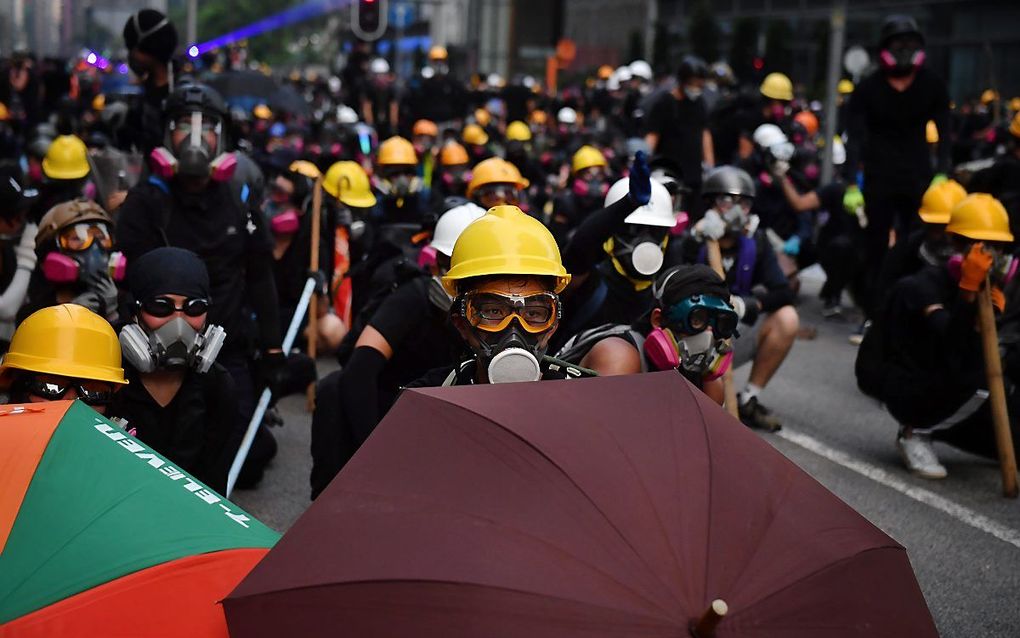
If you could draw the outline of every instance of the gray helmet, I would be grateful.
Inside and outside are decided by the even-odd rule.
[[[755,185],[749,174],[744,170],[730,166],[721,166],[710,172],[703,184],[701,191],[703,196],[710,196],[727,194],[751,197],[755,197]]]

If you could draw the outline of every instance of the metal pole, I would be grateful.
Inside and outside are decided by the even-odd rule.
[[[187,46],[197,43],[197,0],[187,0],[187,15],[186,30]]]
[[[645,30],[644,55],[646,62],[653,63],[654,41],[656,33],[655,26],[658,21],[659,7],[658,0],[647,0],[648,3],[647,10]]]
[[[821,183],[826,184],[832,181],[833,175],[833,162],[832,158],[833,140],[836,133],[837,107],[837,85],[840,77],[841,61],[844,45],[846,21],[846,5],[844,1],[833,7],[830,19],[830,41],[826,89],[825,115],[824,119],[825,151],[823,158],[821,177]]]

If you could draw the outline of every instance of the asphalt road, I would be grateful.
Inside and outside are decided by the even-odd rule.
[[[785,422],[781,433],[762,436],[820,482],[907,548],[920,584],[942,636],[1020,637],[1020,502],[1001,498],[999,470],[995,463],[936,444],[950,477],[939,482],[915,478],[904,470],[894,446],[896,425],[880,406],[857,391],[853,375],[854,346],[847,340],[856,323],[823,320],[815,293],[820,282],[807,279],[804,284],[801,303],[802,325],[818,328],[816,339],[798,341],[785,364],[760,399]],[[305,411],[304,397],[288,397],[279,403],[287,425],[275,430],[281,449],[259,489],[236,492],[235,501],[275,529],[285,531],[309,505],[308,490],[310,414]],[[335,368],[335,362],[320,361],[321,375]],[[747,365],[736,373],[739,388],[748,373]]]

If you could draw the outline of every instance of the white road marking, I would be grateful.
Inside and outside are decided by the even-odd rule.
[[[995,537],[1020,549],[1020,531],[1011,528],[929,490],[912,485],[881,468],[853,457],[826,444],[810,436],[790,431],[785,428],[775,434],[782,438],[841,466],[894,490],[914,500],[929,506],[965,524]]]

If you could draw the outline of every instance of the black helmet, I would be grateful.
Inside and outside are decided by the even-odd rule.
[[[196,111],[217,117],[222,121],[226,120],[228,113],[226,103],[220,94],[214,89],[206,85],[198,83],[189,83],[178,86],[166,100],[165,111],[169,118]]]
[[[710,172],[703,184],[701,191],[703,196],[726,195],[733,195],[755,197],[755,185],[749,174],[744,170],[730,166],[721,166]]]
[[[702,58],[692,55],[686,55],[683,58],[678,69],[677,74],[678,81],[682,83],[694,78],[706,78],[708,75],[708,67]]]
[[[886,47],[890,39],[897,36],[912,35],[920,39],[922,44],[924,43],[924,38],[915,19],[909,16],[901,15],[891,15],[886,17],[881,26],[879,43],[880,47]]]

